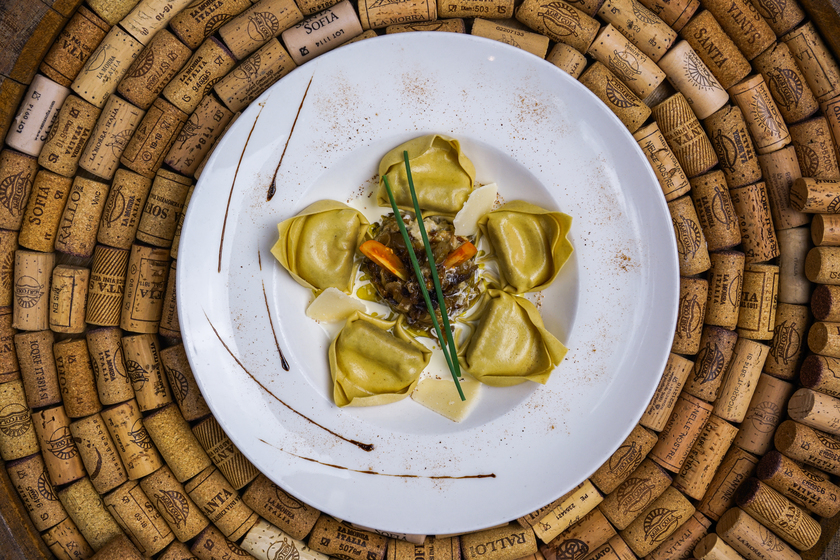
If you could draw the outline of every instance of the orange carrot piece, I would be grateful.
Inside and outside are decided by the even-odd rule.
[[[393,251],[392,249],[375,240],[368,240],[361,245],[359,249],[365,256],[377,264],[387,269],[396,276],[404,281],[408,281],[408,273],[406,268]]]
[[[477,248],[471,242],[467,241],[456,249],[449,253],[445,259],[443,264],[445,268],[457,266],[471,258],[477,253]]]

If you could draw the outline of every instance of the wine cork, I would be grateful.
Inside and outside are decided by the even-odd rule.
[[[758,55],[767,49],[776,40],[776,35],[764,19],[749,0],[703,0],[703,7],[710,11],[727,35],[732,39],[746,59],[751,61]]]
[[[573,47],[564,43],[556,43],[546,56],[546,60],[577,79],[587,66],[587,59],[582,53]]]
[[[163,159],[175,141],[188,116],[178,108],[160,97],[154,101],[152,106],[146,113],[134,134],[128,142],[119,161],[131,170],[143,176],[151,178],[161,166]],[[169,85],[175,84],[174,79]]]
[[[76,173],[82,155],[82,151],[86,144],[100,113],[100,109],[72,94],[66,99],[59,112],[58,116],[51,129],[47,139],[41,150],[38,161],[41,166],[60,175],[71,177]]]
[[[579,521],[601,503],[603,497],[588,478],[564,496],[563,496],[558,505],[543,515],[532,527],[534,533],[543,543],[548,543]],[[519,538],[527,541],[531,539],[531,530],[526,530],[525,536]],[[480,550],[476,550],[472,555],[481,554]],[[527,554],[521,547],[518,552]]]
[[[123,307],[120,324],[121,328],[127,331],[142,333],[153,333],[157,332],[162,310],[163,296],[165,289],[168,270],[168,253],[166,249],[146,247],[134,244],[131,251],[123,301]]]
[[[611,456],[591,477],[591,481],[604,493],[610,493],[636,469],[654,446],[657,440],[656,434],[637,424],[615,452]]]
[[[138,0],[90,0],[87,4],[96,14],[110,25],[115,25],[127,15],[134,7],[138,2]]]
[[[22,224],[23,216],[33,185],[38,168],[38,160],[34,157],[11,150],[5,149],[0,152],[0,183],[7,194],[0,203],[0,228],[15,231],[19,230]]]
[[[202,43],[189,60],[163,90],[163,97],[178,109],[185,114],[183,121],[189,113],[195,110],[202,98],[211,91],[216,82],[223,78],[234,66],[236,62],[235,58],[219,40],[211,37]]]
[[[600,17],[615,27],[623,34],[637,47],[655,62],[659,62],[662,57],[675,42],[677,33],[666,24],[661,18],[639,3],[632,0],[606,0],[597,12]]]
[[[515,543],[504,550],[496,549],[492,558],[502,560],[511,560],[532,554],[537,551],[537,544],[532,532],[514,523],[510,525],[463,535],[460,537],[463,556],[465,560],[472,560],[483,557],[488,552],[494,548],[492,543],[501,538],[513,539]],[[328,535],[334,535],[343,531],[342,526],[326,516],[322,516],[316,525],[309,539],[310,546],[315,545],[315,536]],[[314,548],[328,554],[325,548],[319,546]],[[332,548],[338,551],[337,542]],[[333,541],[339,541],[335,537]]]
[[[635,132],[645,121],[650,114],[650,109],[619,79],[603,64],[596,61],[585,70],[580,77],[580,82],[601,99],[614,114],[618,117],[631,133]]]
[[[711,144],[702,127],[685,98],[682,94],[678,93],[652,108],[652,114],[671,149],[688,177],[693,177],[707,171],[717,164],[717,157]]]
[[[548,50],[549,40],[546,36],[510,26],[498,21],[479,18],[476,18],[473,23],[471,34],[477,36],[496,40],[522,49],[541,58],[545,58]],[[449,6],[458,8],[453,3]]]
[[[41,535],[45,544],[56,557],[59,560],[76,560],[80,558],[88,558],[94,555],[94,551],[87,542],[72,520],[69,517]]]
[[[840,94],[839,96],[827,99],[820,104],[822,113],[826,118],[831,135],[835,145],[837,158],[840,158]]]
[[[99,109],[103,108],[108,97],[116,91],[120,81],[127,72],[133,61],[143,48],[142,44],[120,28],[115,26],[109,32],[91,56],[70,87],[76,94]]]
[[[671,476],[650,459],[646,459],[616,490],[606,496],[598,508],[616,529],[623,530],[649,505],[659,497],[671,484]]]
[[[303,14],[306,16],[322,11],[336,4],[339,0],[295,0],[296,4]],[[506,17],[511,17],[512,11],[510,11]],[[446,17],[440,15],[438,17]]]
[[[737,423],[742,422],[746,414],[760,374],[769,352],[769,347],[749,339],[741,337],[736,344],[732,361],[720,388],[719,394],[714,406],[714,413],[724,419]]]
[[[179,344],[160,351],[160,358],[166,372],[172,392],[186,421],[192,421],[207,415],[210,411],[200,392],[189,364],[183,344]],[[215,443],[210,445],[205,445],[205,450],[209,449],[212,456]],[[201,442],[204,434],[197,435]],[[241,487],[234,484],[237,489]]]
[[[702,538],[696,545],[694,549],[694,558],[701,560],[744,560],[742,556],[715,533],[711,533]]]
[[[706,325],[703,330],[700,348],[693,368],[684,388],[684,392],[707,402],[712,402],[716,399],[720,385],[732,359],[737,336],[735,332],[716,326]]]
[[[129,250],[117,249],[98,244],[94,250],[87,304],[86,322],[93,325],[106,326],[118,326],[120,322],[123,293],[129,256]]]
[[[765,154],[778,150],[790,143],[790,135],[787,127],[776,105],[762,76],[758,74],[747,78],[729,89],[729,93],[734,103],[738,105],[744,116],[758,153]]]
[[[72,187],[72,179],[55,174],[45,170],[40,170],[35,178],[31,195],[28,201],[18,239],[18,243],[23,247],[42,252],[50,252],[54,250],[54,243],[59,224],[68,195]]]
[[[656,444],[649,454],[650,458],[664,468],[672,472],[678,473],[682,467],[692,447],[699,437],[705,424],[712,412],[712,405],[687,394],[683,393],[679,397],[672,413]]]
[[[192,182],[190,178],[160,169],[156,176],[142,211],[136,233],[136,240],[160,247],[170,247],[179,218],[184,209],[184,203]]]
[[[213,416],[209,417],[195,425],[191,430],[209,457],[233,487],[238,490],[258,476],[259,472],[242,454],[231,441]]]
[[[15,345],[19,359],[23,381],[26,392],[27,403],[32,409],[61,403],[61,393],[53,353],[54,336],[51,330],[20,333],[14,336]]]
[[[120,25],[136,39],[145,45],[149,44],[159,37],[171,19],[191,3],[191,0],[142,0],[120,21]]]
[[[687,41],[697,54],[723,89],[727,89],[747,76],[751,70],[750,64],[738,49],[733,41],[708,10],[702,10],[691,19],[680,32],[681,37]]]
[[[310,17],[298,24],[282,32],[281,37],[294,63],[300,65],[317,56],[337,47],[362,33],[363,29],[360,20],[352,6],[348,1],[344,0],[325,10]],[[411,4],[411,6],[425,5],[434,7],[434,2],[430,0],[420,0]],[[386,13],[391,6],[385,6]],[[364,6],[360,6],[361,13]]]
[[[790,192],[791,206],[797,210],[808,213],[838,213],[840,209],[840,181],[828,179],[819,179],[807,177],[801,177],[794,180]]]
[[[18,233],[14,231],[0,230],[0,306],[5,307],[11,306],[13,302],[14,290],[14,254],[18,247]],[[1,374],[0,375],[0,382],[6,381]]]
[[[780,150],[760,156],[758,158],[765,181],[773,222],[776,230],[785,230],[807,224],[809,220],[808,216],[794,206],[791,196],[791,188],[796,179],[801,177],[800,169],[793,146],[789,146]]]
[[[12,122],[5,140],[8,146],[20,152],[37,158],[50,132],[51,128],[57,117],[60,108],[70,93],[69,89],[41,75],[36,75],[18,106],[18,111]]]
[[[225,537],[219,529],[214,525],[210,523],[196,538],[190,548],[190,552],[200,560],[224,560],[231,557],[231,553],[237,558],[244,560],[257,560],[257,559]]]
[[[128,481],[104,497],[103,501],[108,510],[140,552],[148,557],[160,551],[174,539],[173,533],[153,504],[136,481]]]
[[[795,304],[805,304],[809,302],[812,284],[808,281],[805,272],[805,266],[807,255],[811,245],[808,235],[808,227],[783,230],[777,232],[781,255],[779,260],[780,272],[779,302]]]
[[[167,281],[166,289],[164,294],[162,314],[159,329],[159,335],[166,338],[179,339],[181,338],[180,328],[178,316],[176,296],[177,289],[176,284],[176,261],[172,260],[170,265],[170,269]],[[180,216],[183,216],[183,211]]]
[[[808,279],[812,282],[823,284],[836,285],[840,284],[840,248],[836,247],[820,246],[811,248],[808,252],[805,262],[805,273]]]
[[[813,354],[806,357],[799,372],[801,384],[805,387],[835,397],[840,397],[840,378],[834,375],[834,371],[840,371],[840,360],[830,357],[814,355]]]
[[[619,535],[615,535],[606,543],[596,548],[588,555],[582,558],[584,560],[633,560],[637,557],[623,539]]]
[[[835,475],[840,474],[840,441],[824,433],[792,420],[785,420],[777,429],[774,435],[774,444],[777,450],[789,458],[812,466]]]
[[[326,560],[330,557],[313,550],[300,540],[291,537],[281,530],[261,518],[249,531],[242,542],[242,548],[258,558],[268,558],[285,553],[304,560]],[[459,538],[448,539],[429,539],[423,546],[393,539],[388,546],[389,560],[420,557],[432,557],[444,560],[460,560]]]
[[[691,190],[691,196],[703,234],[707,243],[708,251],[716,251],[733,247],[741,242],[741,235],[738,218],[735,213],[723,171],[713,171],[690,180]]]
[[[742,510],[766,527],[770,529],[793,547],[802,550],[810,549],[815,545],[821,533],[821,525],[804,511],[782,495],[765,484],[754,478],[749,478],[740,488],[736,496],[736,502]]]
[[[70,191],[64,211],[60,220],[55,242],[55,250],[78,257],[87,258],[91,257],[95,247],[98,226],[105,204],[109,188],[107,184],[77,176]]]
[[[124,403],[102,410],[101,415],[113,439],[130,480],[135,480],[143,477],[153,472],[162,466],[161,458],[149,437],[143,422],[141,412],[134,399]]]
[[[812,325],[808,334],[808,345],[810,350],[815,353],[831,357],[840,358],[840,324],[827,322],[817,322]]]
[[[124,533],[114,537],[105,544],[95,555],[95,560],[143,560],[148,557],[141,554],[135,544]]]
[[[150,436],[155,443],[161,455],[177,479],[181,482],[188,480],[211,465],[211,461],[176,405],[170,404],[154,412],[146,417],[144,421]]]
[[[191,56],[193,52],[166,29],[161,29],[135,59],[117,87],[117,91],[126,101],[143,110],[147,110],[153,103],[158,96]]]
[[[829,285],[819,285],[815,289],[811,298],[811,310],[816,320],[826,322],[840,322],[840,287]]]
[[[805,388],[800,388],[793,395],[788,403],[787,412],[792,419],[802,424],[827,433],[835,435],[840,434],[840,399]]]
[[[769,261],[779,255],[778,241],[775,234],[765,183],[762,181],[751,185],[730,189],[730,194],[735,211],[739,218],[743,248],[747,265]]]
[[[249,0],[196,0],[170,20],[170,28],[179,39],[191,49],[197,49],[205,39],[226,23],[251,6]]]
[[[66,339],[56,343],[53,347],[58,378],[62,391],[64,405],[68,416],[72,418],[77,418],[90,415],[101,410],[101,403],[99,402],[93,370],[85,339]]]
[[[126,368],[134,391],[138,406],[142,412],[146,412],[157,409],[172,402],[172,396],[162,370],[159,354],[159,343],[155,334],[141,334],[132,336],[124,336],[121,342]]]
[[[231,53],[239,60],[243,60],[271,39],[278,36],[281,32],[303,20],[304,15],[293,0],[259,0],[235,18],[224,25],[219,30],[220,36]]]
[[[430,21],[437,19],[437,4],[435,0],[410,0],[399,5],[389,4],[384,5],[370,0],[362,0],[359,5],[359,19],[364,30],[383,28],[393,24],[400,24]]]
[[[190,116],[179,133],[171,149],[164,159],[165,163],[177,172],[188,176],[192,176],[205,156],[209,153],[214,142],[220,137],[223,130],[233,117],[233,113],[216,100],[214,96],[207,95]]]
[[[27,457],[8,462],[5,466],[11,483],[15,488],[35,527],[39,531],[45,531],[68,518],[67,513],[59,500],[47,473],[44,461],[40,454],[35,454]]]
[[[741,299],[745,257],[743,253],[735,251],[722,251],[710,253],[711,264],[708,279],[710,285],[708,293],[705,320],[705,324],[722,327],[731,330],[736,328],[740,313]],[[715,388],[714,384],[709,388]]]
[[[82,333],[85,329],[85,304],[87,296],[90,272],[88,268],[66,265],[58,265],[53,270],[50,295],[50,312],[49,319],[50,329],[56,332],[67,333]]]
[[[214,86],[215,92],[226,106],[234,112],[243,110],[269,87],[296,67],[290,56],[277,39],[271,38],[268,43],[254,53]]]
[[[47,330],[49,325],[49,285],[56,254],[19,250],[15,254],[15,273],[13,317],[13,327],[22,330]]]
[[[709,418],[695,443],[692,447],[679,473],[674,479],[674,487],[690,497],[699,500],[703,497],[711,484],[713,478],[725,455],[739,431],[735,426],[713,414]]]
[[[789,48],[807,82],[809,88],[820,102],[826,101],[840,94],[840,68],[816,30],[813,23],[809,21],[781,38]]]
[[[646,557],[647,560],[664,560],[690,558],[692,552],[700,541],[705,538],[711,525],[712,521],[707,518],[699,512],[695,512],[687,521],[680,526],[677,530]]]
[[[756,182],[762,178],[762,172],[752,139],[749,134],[741,109],[737,106],[727,105],[704,120],[704,126],[708,134],[726,180],[727,185],[731,188],[741,187]]]
[[[122,333],[121,329],[114,327],[105,327],[86,331],[86,338],[92,362],[100,402],[104,405],[109,405],[119,403],[134,397],[134,391],[126,371],[121,343]]]
[[[728,102],[729,96],[705,63],[686,40],[682,40],[677,43],[659,60],[658,64],[676,90],[683,94],[697,117],[703,119],[713,114]]]
[[[5,462],[31,455],[40,451],[39,441],[35,431],[30,409],[27,405],[23,384],[20,380],[15,380],[0,384],[0,455]]]
[[[13,311],[10,306],[0,307],[0,383],[15,380],[21,378],[21,369],[18,360],[14,340],[16,330],[12,327],[13,315]],[[28,393],[29,389],[28,380],[24,379]]]
[[[204,168],[213,152],[224,135],[242,114],[241,112],[234,114],[230,121],[224,128],[221,133],[219,138],[217,138],[204,158],[199,164],[193,176],[197,179],[199,178]]]
[[[804,357],[803,353],[804,347],[803,342],[806,338],[809,324],[809,311],[807,306],[781,303],[777,306],[776,323],[773,340],[768,358],[764,368],[766,372],[781,379],[794,379]]]
[[[190,497],[210,520],[225,536],[233,541],[239,540],[256,522],[259,516],[245,505],[237,491],[227,482],[219,470],[211,465],[205,469],[186,484],[185,488]],[[383,543],[388,541],[384,538],[377,535],[375,539],[382,539]],[[373,539],[368,544],[374,544],[377,540]],[[384,557],[384,543],[381,552]],[[369,551],[376,553],[375,548]],[[382,557],[377,554],[377,559]]]
[[[666,201],[671,201],[689,192],[691,187],[685,174],[671,149],[666,142],[656,122],[654,122],[637,130],[633,135],[652,167],[665,197]]]
[[[99,550],[113,538],[123,534],[120,527],[106,508],[102,500],[87,477],[84,477],[59,491],[59,498],[73,521],[86,540],[94,550]]]
[[[646,508],[642,512],[627,528],[620,532],[621,536],[637,556],[644,556],[651,552],[673,533],[695,513],[695,508],[679,491],[672,487],[668,487],[662,495]]]
[[[99,494],[104,494],[124,483],[128,479],[126,470],[119,456],[115,445],[101,415],[97,413],[71,423],[69,428],[78,449],[86,470],[94,487]]]
[[[759,461],[756,471],[756,478],[797,504],[822,517],[833,517],[840,512],[840,488],[829,481],[827,476],[819,476],[803,468],[795,461],[772,449]]]
[[[617,535],[616,531],[602,512],[600,507],[594,509],[565,531],[544,546],[540,547],[542,553],[546,560],[553,560],[562,559],[570,556],[575,557],[585,554],[587,550],[593,550],[606,543],[613,537]],[[389,547],[388,560],[392,560],[391,556]]]
[[[680,296],[675,337],[672,344],[671,352],[679,354],[691,355],[696,354],[699,350],[708,292],[708,282],[701,278],[688,278],[680,277]]]
[[[828,214],[814,214],[811,222],[810,233],[814,245],[821,246],[840,246],[840,215]]]
[[[144,206],[152,185],[152,179],[143,176],[124,169],[118,169],[115,175],[102,216],[97,234],[97,239],[100,243],[121,249],[129,249],[134,240]]]
[[[176,478],[168,466],[165,465],[140,481],[142,489],[159,512],[177,539],[186,542],[200,533],[210,522],[190,498],[183,486]]]
[[[567,44],[581,53],[585,53],[594,40],[600,25],[595,19],[573,6],[561,0],[554,2],[548,2],[544,0],[527,0],[516,9],[516,19],[532,29],[545,35],[556,42]]]
[[[116,96],[110,96],[106,102],[79,161],[79,167],[94,175],[108,180],[112,179],[119,165],[120,158],[131,137],[146,112]]]
[[[784,417],[785,405],[794,389],[793,385],[766,374],[762,373],[758,381],[746,415],[734,443],[746,451],[760,456],[767,452],[772,446],[773,433]]]
[[[686,381],[695,364],[676,354],[670,353],[664,371],[654,394],[639,422],[643,426],[655,431],[661,431],[665,426]]]
[[[86,472],[75,442],[69,429],[70,419],[66,413],[63,406],[59,406],[43,409],[33,413],[32,419],[47,469],[54,485],[60,486],[77,480],[85,476]]]
[[[734,496],[735,492],[742,482],[753,474],[759,459],[753,455],[736,446],[731,446],[717,470],[706,493],[696,507],[699,512],[713,520],[718,520],[734,503]]]
[[[819,108],[818,101],[808,86],[804,76],[797,65],[788,45],[782,41],[774,44],[764,52],[754,59],[753,63],[757,71],[761,73],[784,120],[788,123],[796,123],[814,114]]]
[[[69,87],[91,55],[110,29],[110,25],[84,6],[80,6],[61,31],[42,61],[39,68],[40,72],[54,81],[65,87]]]
[[[617,77],[639,98],[643,99],[652,93],[665,79],[665,74],[659,66],[623,35],[611,23],[602,28],[587,52],[605,66]]]
[[[821,179],[840,180],[840,170],[835,152],[836,148],[832,139],[827,119],[823,116],[819,115],[812,118],[790,126],[789,130],[791,135],[792,144],[795,149],[801,172],[803,177],[812,177]]]
[[[474,19],[484,18],[484,20],[493,19],[504,19],[513,17],[514,13],[514,4],[513,0],[493,0],[489,1],[477,0],[469,0],[455,4],[442,2],[437,2],[437,12],[438,18],[476,18]],[[305,15],[309,15],[313,11],[308,11],[302,6],[308,4],[307,0],[303,0],[297,3],[302,5],[301,8]],[[593,16],[595,12],[587,14]]]

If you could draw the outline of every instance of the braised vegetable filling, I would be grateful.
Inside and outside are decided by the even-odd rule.
[[[408,252],[394,216],[390,215],[379,222],[370,225],[374,240],[365,242],[359,250],[366,256],[362,265],[381,299],[395,311],[404,315],[412,326],[428,330],[432,324]],[[448,316],[455,317],[466,311],[479,294],[478,281],[478,267],[475,261],[476,248],[466,237],[455,236],[453,223],[443,216],[425,217],[424,222],[440,280]],[[413,215],[404,213],[403,217],[428,290],[437,315],[440,320],[439,306],[431,277],[431,271],[417,223]]]

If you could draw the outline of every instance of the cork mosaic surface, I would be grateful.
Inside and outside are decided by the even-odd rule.
[[[38,0],[0,6],[0,231],[0,530],[0,556],[12,558],[294,559],[403,560],[436,556],[446,560],[809,559],[840,558],[840,355],[840,69],[828,36],[836,10],[811,22],[815,1],[730,0],[253,0]],[[392,535],[338,521],[291,496],[256,470],[229,440],[199,393],[180,338],[175,284],[180,228],[192,190],[215,143],[243,109],[293,68],[343,44],[384,34],[415,31],[471,33],[521,48],[576,77],[613,111],[635,137],[655,173],[672,216],[682,277],[677,327],[662,381],[637,427],[600,470],[565,496],[505,525],[462,535]]]

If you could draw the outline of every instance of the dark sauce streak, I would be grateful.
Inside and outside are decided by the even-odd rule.
[[[270,308],[268,303],[266,290],[263,281],[262,286],[266,308],[268,315],[269,321],[277,350],[281,359],[281,364],[282,368],[286,371],[290,371],[290,367],[280,347],[279,342],[277,338],[271,315]]]
[[[267,393],[292,412],[316,426],[338,438],[354,445],[365,451],[370,452],[375,448],[373,444],[359,442],[340,435],[314,421],[291,407],[275,395],[249,372],[227,345],[221,337],[215,327],[205,313],[205,317],[213,330],[219,341],[226,350],[245,373]]]
[[[262,442],[287,454],[303,460],[341,470],[346,470],[357,473],[391,477],[402,478],[425,479],[439,480],[446,479],[452,480],[473,479],[496,478],[494,473],[486,474],[459,476],[450,476],[446,475],[432,476],[421,475],[384,473],[368,470],[359,470],[339,465],[322,462],[311,458],[298,455],[287,451],[271,444],[262,439],[258,439]]]
[[[295,128],[299,116],[308,93],[309,88],[311,85],[312,79],[311,77],[299,106],[283,151],[281,157],[275,170],[273,178],[267,193],[267,201],[270,201],[276,193],[276,178]]]
[[[220,240],[218,264],[217,273],[221,272],[222,255],[227,221],[229,213],[229,209],[233,192],[240,167],[243,158],[252,134],[261,114],[264,105],[261,105],[260,110],[256,118],[255,119],[242,150],[235,172],[228,197]]]

